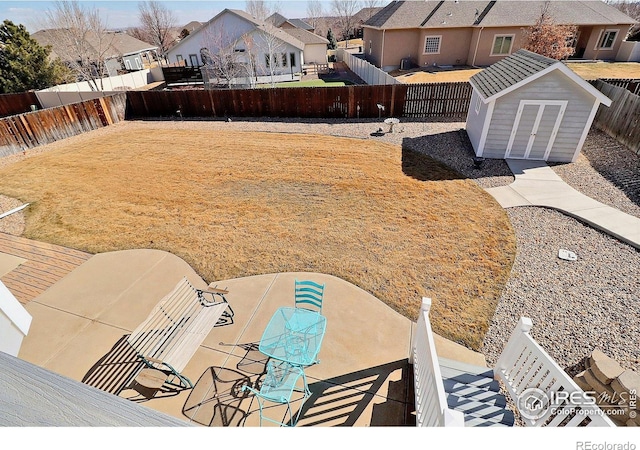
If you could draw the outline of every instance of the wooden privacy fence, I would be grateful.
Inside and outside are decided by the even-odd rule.
[[[624,88],[633,94],[640,95],[640,79],[599,79],[605,83]],[[591,81],[592,85],[596,81]]]
[[[5,117],[17,114],[21,114],[32,110],[31,106],[33,105],[40,109],[41,105],[35,93],[36,92],[23,92],[25,93],[9,94],[0,94],[0,117]]]
[[[259,89],[159,91],[128,91],[127,96],[127,118],[172,117],[275,117],[328,118],[427,117],[465,118],[472,92],[468,82],[456,83],[380,85],[358,86]]]
[[[126,102],[126,95],[122,93],[113,96],[90,100],[83,102],[7,117],[0,119],[0,157],[22,152],[28,149],[53,142],[112,124],[124,120],[124,110]]]
[[[593,84],[600,91],[612,100],[611,106],[607,108],[601,105],[597,113],[594,121],[596,126],[640,155],[640,96],[635,95],[624,87],[618,87],[600,80],[596,80]]]

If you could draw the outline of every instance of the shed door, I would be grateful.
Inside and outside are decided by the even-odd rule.
[[[524,159],[547,160],[553,145],[568,101],[531,101],[521,100],[507,147],[505,158]]]

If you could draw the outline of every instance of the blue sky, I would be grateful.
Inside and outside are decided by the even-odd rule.
[[[37,0],[11,1],[0,0],[0,20],[8,19],[17,24],[23,24],[32,33],[41,28],[46,11],[54,7],[55,1]],[[177,15],[179,25],[183,25],[193,20],[206,21],[225,8],[245,9],[245,0],[205,1],[192,1],[188,0],[160,1]],[[118,28],[137,25],[138,1],[109,0],[97,1],[81,0],[82,4],[99,9],[109,27]],[[267,2],[267,4],[278,4],[283,15],[292,18],[298,18],[306,16],[306,0],[281,0],[273,2]],[[330,0],[323,1],[326,10],[330,9]]]

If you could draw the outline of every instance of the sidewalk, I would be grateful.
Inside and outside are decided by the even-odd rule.
[[[568,185],[543,161],[506,160],[515,177],[515,181],[511,185],[486,189],[504,208],[520,206],[539,206],[555,209],[586,223],[593,227],[613,236],[640,250],[640,219],[599,202],[581,193]]]

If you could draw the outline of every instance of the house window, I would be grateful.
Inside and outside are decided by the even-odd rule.
[[[286,53],[282,53],[281,55],[282,67],[286,67],[288,66],[287,55]]]
[[[372,42],[373,41],[369,40],[369,55],[371,55],[372,51]]]
[[[136,57],[135,60],[137,69],[140,70],[142,69],[141,61],[140,58]]]
[[[274,67],[278,67],[278,59],[276,54],[265,54],[265,65],[267,68]]]
[[[198,67],[199,66],[198,59],[196,54],[190,54],[189,57],[190,61],[190,65],[194,67]]]
[[[125,69],[127,70],[131,70],[131,64],[129,60],[125,60],[124,63],[125,61]]]
[[[290,53],[290,59],[291,67],[295,67],[296,65],[296,57],[295,53]]]
[[[606,30],[601,33],[596,49],[612,49],[617,36],[618,30]]]
[[[177,56],[176,54],[176,59],[178,63],[182,61],[183,61],[183,56],[179,54]]]
[[[425,39],[424,54],[439,54],[440,50],[441,36],[426,36]]]
[[[492,49],[491,56],[500,55],[510,55],[514,36],[512,35],[495,35],[494,41]]]

